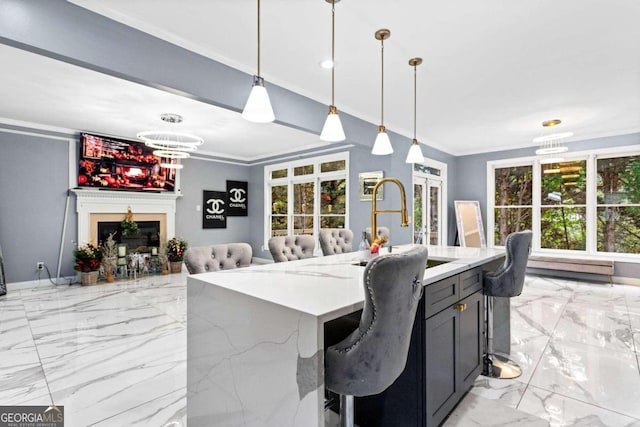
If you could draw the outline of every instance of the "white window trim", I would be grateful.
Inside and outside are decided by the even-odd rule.
[[[291,219],[293,215],[289,213],[293,211],[293,184],[304,182],[314,182],[314,225],[313,234],[316,240],[315,256],[320,254],[318,236],[320,224],[319,182],[328,180],[345,178],[347,184],[345,190],[345,228],[349,228],[349,177],[350,157],[349,152],[341,152],[331,154],[306,158],[264,166],[264,230],[262,250],[268,250],[268,241],[270,237],[271,193],[271,185],[288,185],[288,227],[292,227]],[[337,161],[345,160],[345,171],[320,172],[321,163]],[[314,173],[295,177],[292,172],[295,167],[308,165],[314,164]],[[280,169],[288,169],[287,177],[271,179],[271,172]]]
[[[640,254],[633,254],[602,252],[597,251],[597,204],[596,196],[597,180],[595,172],[597,159],[640,155],[640,145],[625,146],[572,152],[568,152],[563,155],[566,161],[577,160],[586,160],[587,183],[586,206],[587,222],[586,226],[587,232],[584,251],[548,249],[541,248],[540,233],[539,233],[541,221],[540,214],[541,201],[540,176],[540,157],[532,156],[488,161],[486,170],[487,188],[486,200],[487,204],[487,233],[488,247],[503,247],[494,244],[495,224],[494,204],[495,184],[494,170],[498,168],[524,166],[531,165],[533,170],[532,207],[532,228],[534,232],[532,246],[532,253],[542,255],[556,255],[566,257],[606,259],[618,259],[625,262],[640,262]]]
[[[412,190],[413,198],[412,207],[415,203],[415,195],[413,192],[418,179],[425,179],[440,182],[441,186],[441,190],[440,194],[441,198],[441,222],[440,226],[441,232],[442,244],[447,246],[448,238],[448,193],[447,176],[448,178],[447,164],[439,161],[428,158],[425,158],[423,165],[432,168],[440,170],[440,175],[435,175],[413,170],[413,164],[412,167]],[[427,244],[428,238],[423,239],[423,244]],[[423,222],[423,227],[426,227],[426,221]],[[428,197],[424,193],[423,191],[423,197]],[[426,217],[427,213],[426,212],[422,215]],[[413,208],[412,213],[416,211]],[[416,220],[414,219],[411,223],[412,223]]]

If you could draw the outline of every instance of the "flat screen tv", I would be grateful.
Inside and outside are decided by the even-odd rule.
[[[165,159],[154,155],[153,150],[141,142],[91,134],[82,133],[80,140],[80,150],[78,174],[78,187],[89,187],[110,190],[150,192],[171,192],[175,190],[176,169],[161,167],[161,163],[170,163],[171,159]]]

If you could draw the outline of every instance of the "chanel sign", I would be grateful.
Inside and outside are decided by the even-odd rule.
[[[203,190],[203,229],[218,228],[226,228],[227,206],[226,193],[222,191],[213,191]]]
[[[248,183],[245,181],[231,181],[227,180],[227,216],[248,216]]]

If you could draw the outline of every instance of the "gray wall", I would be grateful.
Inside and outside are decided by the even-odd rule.
[[[44,261],[51,273],[52,277],[56,277],[69,179],[69,142],[45,136],[36,136],[16,134],[0,129],[0,243],[3,252],[7,283],[37,279],[37,273],[35,267],[37,262]],[[75,196],[72,195],[69,205],[69,214],[60,276],[73,275],[73,242],[77,234],[77,226],[75,208]]]
[[[221,243],[242,242],[250,241],[250,217],[227,217],[227,229],[203,229],[202,224],[203,196],[203,190],[226,191],[226,180],[249,181],[249,167],[191,158],[182,161],[184,167],[181,171],[180,185],[182,197],[178,198],[176,204],[176,235],[186,239],[189,246],[201,246]],[[249,194],[253,201],[254,186],[249,184]],[[249,203],[249,211],[255,209],[252,203]],[[195,210],[199,204],[200,211]]]

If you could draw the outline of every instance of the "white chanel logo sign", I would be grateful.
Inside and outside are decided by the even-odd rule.
[[[232,195],[230,199],[231,202],[237,203],[241,203],[245,201],[247,199],[243,196],[246,192],[246,190],[237,188],[233,188],[228,191],[232,194]]]
[[[209,214],[221,214],[224,212],[224,208],[221,206],[224,205],[224,201],[220,199],[209,199],[208,201],[207,199],[207,204],[211,205],[211,207],[206,209]]]

